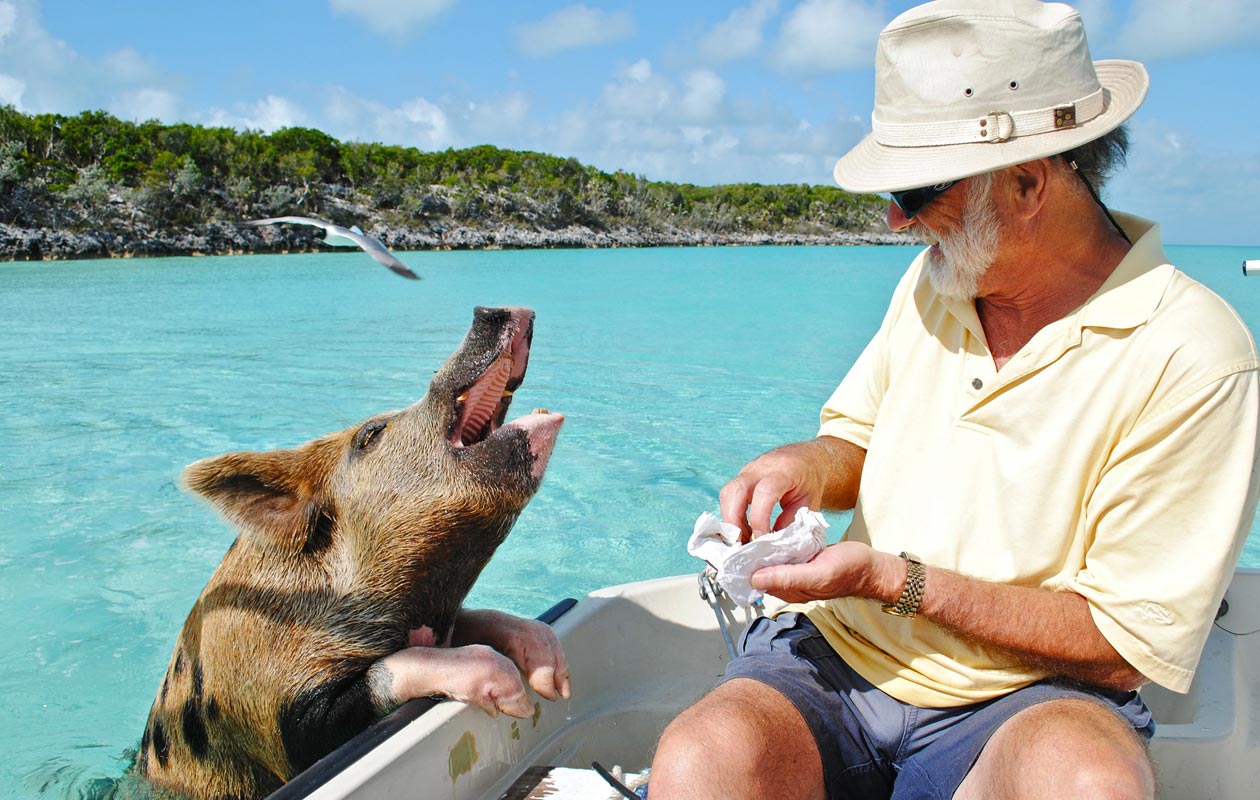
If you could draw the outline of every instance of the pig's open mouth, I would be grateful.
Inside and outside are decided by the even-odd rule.
[[[522,383],[526,370],[529,351],[529,323],[513,325],[498,355],[481,375],[458,393],[455,400],[457,421],[448,443],[455,448],[467,448],[483,442],[504,423],[514,392]]]

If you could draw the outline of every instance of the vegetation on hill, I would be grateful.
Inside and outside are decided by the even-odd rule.
[[[474,228],[496,225],[548,231],[579,226],[596,231],[617,229],[684,230],[718,233],[815,233],[872,231],[886,206],[875,196],[856,196],[828,186],[735,184],[710,187],[658,182],[620,171],[609,174],[569,158],[483,146],[434,152],[376,143],[341,142],[315,129],[289,128],[270,133],[157,122],[130,123],[98,110],[71,116],[25,113],[0,105],[0,224],[26,229],[54,229],[73,233],[110,232],[134,236],[285,214],[316,215],[339,223],[432,231],[451,224]]]

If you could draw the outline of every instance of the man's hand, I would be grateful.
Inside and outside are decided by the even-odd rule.
[[[781,529],[791,523],[800,508],[822,509],[845,509],[853,507],[866,451],[850,443],[830,437],[820,437],[813,440],[786,445],[771,451],[748,463],[720,492],[720,509],[723,520],[740,527],[744,542],[753,534],[762,534]],[[771,526],[771,517],[777,504],[781,510]]]
[[[904,562],[899,558],[875,551],[866,544],[854,542],[841,542],[826,548],[808,563],[773,566],[757,570],[751,577],[751,586],[789,602],[803,602],[851,596],[878,599],[887,603],[891,595],[898,592],[905,579]]]
[[[771,531],[771,516],[777,503],[782,509],[774,523],[773,530],[778,530],[790,523],[799,508],[819,508],[822,492],[821,477],[812,473],[806,460],[788,446],[765,454],[746,465],[737,476],[725,485],[720,492],[720,507],[723,519],[740,527],[743,541],[747,541],[752,534],[763,534]]]

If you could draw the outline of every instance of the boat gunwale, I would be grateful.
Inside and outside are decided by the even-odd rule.
[[[369,753],[422,716],[448,700],[443,697],[427,697],[410,700],[347,741],[306,769],[268,796],[268,800],[297,800],[311,795]],[[535,618],[551,626],[577,605],[578,599],[564,598]]]

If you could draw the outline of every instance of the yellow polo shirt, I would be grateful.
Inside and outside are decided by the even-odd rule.
[[[849,538],[891,553],[911,551],[927,563],[991,581],[1079,593],[1087,600],[1099,630],[1124,658],[1151,680],[1179,693],[1188,690],[1207,634],[1251,525],[1256,508],[1260,388],[1257,356],[1251,334],[1228,303],[1168,263],[1154,223],[1118,214],[1135,245],[1098,292],[1076,311],[1040,331],[1000,370],[996,370],[973,304],[942,297],[932,289],[920,254],[898,285],[881,328],[824,406],[819,433],[854,442],[868,451]],[[926,707],[949,707],[997,697],[1047,676],[918,618],[908,620],[884,614],[876,601],[842,598],[805,605],[808,615],[842,657],[873,684],[903,701]]]

